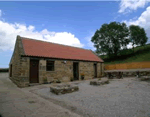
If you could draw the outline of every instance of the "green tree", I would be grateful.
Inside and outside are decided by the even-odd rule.
[[[141,29],[140,42],[138,43],[142,46],[144,46],[148,40],[148,38],[144,29],[145,28],[141,28]]]
[[[139,45],[142,46],[146,44],[144,43],[146,43],[148,39],[145,32],[144,28],[139,27],[141,26],[132,25],[129,27],[130,31],[130,39],[132,43],[133,50],[134,52],[134,47],[135,45]]]
[[[96,30],[95,34],[94,35],[91,40],[94,44],[94,47],[96,47],[96,52],[99,53],[106,53],[109,57],[112,56],[117,56],[118,53],[121,49],[121,47],[127,46],[128,42],[129,44],[129,30],[125,23],[113,22],[112,22],[108,24],[103,24],[99,30]]]

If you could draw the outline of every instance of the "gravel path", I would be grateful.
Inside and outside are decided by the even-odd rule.
[[[73,113],[69,110],[61,107],[61,106],[54,104],[51,102],[41,97],[30,92],[24,88],[18,88],[8,77],[8,73],[0,73],[0,117],[2,116],[3,117],[81,117],[81,116],[75,113]],[[33,88],[32,86],[31,88]]]
[[[72,93],[63,95],[56,95],[51,93],[49,88],[45,88],[33,90],[31,91],[49,100],[73,111],[84,116],[85,117],[150,117],[150,84],[149,82],[139,81],[134,78],[125,78],[123,79],[116,79],[109,82],[111,83],[106,85],[100,86],[91,86],[89,85],[89,81],[81,82],[78,84],[79,88],[79,91],[77,92]]]

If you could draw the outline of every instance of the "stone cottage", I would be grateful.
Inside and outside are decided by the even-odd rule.
[[[67,82],[71,79],[76,80],[81,80],[81,74],[84,74],[84,79],[90,79],[102,76],[104,67],[103,60],[90,50],[83,49],[75,47],[53,43],[31,39],[23,37],[17,36],[16,42],[14,50],[9,66],[9,76],[12,81],[18,86],[21,87],[25,87],[32,83],[43,83],[45,78],[49,81],[48,82],[59,80],[63,82]]]

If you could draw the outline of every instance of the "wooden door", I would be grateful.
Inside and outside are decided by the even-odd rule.
[[[96,79],[97,75],[97,64],[94,64],[94,76]]]
[[[79,67],[77,62],[74,62],[73,65],[73,72],[74,80],[79,80],[79,68],[77,67]]]
[[[39,81],[38,77],[39,75],[38,70],[39,72],[39,60],[32,60],[31,58],[30,63],[30,83],[38,83]]]

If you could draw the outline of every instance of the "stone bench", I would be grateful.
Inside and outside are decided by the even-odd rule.
[[[51,86],[50,88],[50,92],[51,92],[57,95],[62,94],[71,93],[79,90],[79,87],[75,85],[70,84],[72,85],[68,84],[62,84],[60,85]]]
[[[104,80],[100,81],[96,80],[98,81],[90,81],[90,85],[95,85],[99,86],[100,85],[109,84],[109,80]]]

